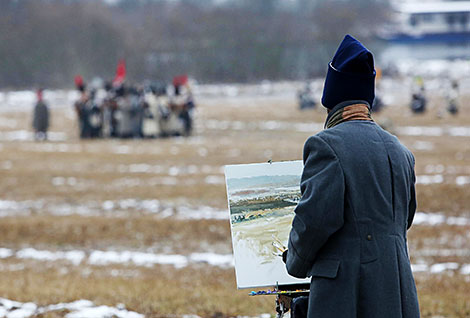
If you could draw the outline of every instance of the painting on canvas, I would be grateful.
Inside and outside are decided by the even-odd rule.
[[[286,246],[296,205],[300,197],[300,180],[303,166],[302,161],[291,161],[287,162],[238,165],[230,165],[225,167],[225,172],[230,213],[230,217],[237,284],[237,288],[262,287],[303,283],[309,283],[308,279],[297,279],[288,274],[280,256],[280,249]]]

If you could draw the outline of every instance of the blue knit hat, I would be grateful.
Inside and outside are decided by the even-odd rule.
[[[336,52],[328,67],[328,72],[325,81],[322,99],[322,104],[327,108],[331,109],[341,102],[352,100],[366,100],[371,106],[375,96],[375,73],[373,57],[372,53],[368,50],[358,41],[349,35],[346,35]]]

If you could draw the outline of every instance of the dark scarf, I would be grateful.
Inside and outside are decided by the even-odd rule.
[[[342,107],[339,105],[333,108],[331,112],[328,115],[327,120],[325,124],[325,128],[331,128],[343,122],[355,120],[373,121],[371,114],[370,109],[367,104],[361,102],[356,103],[351,103],[346,106]]]

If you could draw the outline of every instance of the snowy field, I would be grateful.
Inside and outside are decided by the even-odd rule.
[[[303,143],[310,135],[322,130],[325,111],[321,108],[300,112],[296,104],[296,92],[304,84],[292,82],[278,83],[264,82],[258,85],[202,85],[195,88],[197,107],[195,135],[187,138],[144,140],[79,140],[76,120],[72,105],[77,95],[74,91],[46,91],[45,98],[51,108],[52,124],[49,142],[33,142],[30,126],[34,93],[30,91],[0,92],[0,298],[0,317],[122,317],[245,316],[274,316],[274,299],[270,297],[248,297],[249,290],[236,290],[223,166],[233,164],[301,159]],[[470,96],[470,80],[461,82],[460,114],[455,116],[445,113],[445,89],[439,76],[433,76],[426,83],[430,100],[428,113],[420,116],[412,115],[408,108],[411,82],[410,78],[382,80],[379,91],[388,105],[383,112],[373,115],[377,122],[386,124],[416,156],[418,207],[414,225],[409,233],[410,255],[418,286],[423,317],[467,317],[470,310]],[[320,98],[321,80],[312,82],[316,94]]]

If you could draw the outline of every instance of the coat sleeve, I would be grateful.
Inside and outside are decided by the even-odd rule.
[[[411,226],[413,221],[417,206],[416,196],[415,185],[416,180],[414,168],[415,162],[413,155],[412,157],[412,163],[411,170],[412,178],[410,186],[410,199],[408,211],[407,228],[408,230]]]
[[[344,223],[344,203],[345,189],[344,174],[338,158],[331,147],[320,137],[313,136],[308,139],[304,147],[304,167],[301,180],[301,199],[295,210],[295,216],[292,223],[292,227],[289,237],[286,267],[289,275],[299,278],[308,277],[318,252],[332,234],[341,228]]]

